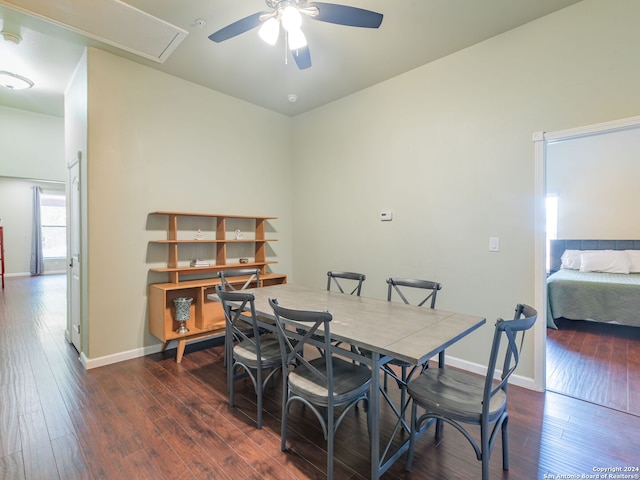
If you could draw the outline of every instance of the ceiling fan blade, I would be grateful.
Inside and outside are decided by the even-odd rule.
[[[290,51],[299,69],[302,70],[311,67],[311,61],[310,52],[308,46],[306,46],[301,48]]]
[[[210,35],[208,38],[217,43],[227,40],[246,32],[260,25],[262,16],[269,13],[267,12],[258,12],[232,23]]]
[[[342,5],[320,2],[315,2],[310,5],[318,7],[318,14],[312,18],[320,21],[348,26],[371,28],[378,28],[382,22],[383,18],[382,14],[368,10]]]

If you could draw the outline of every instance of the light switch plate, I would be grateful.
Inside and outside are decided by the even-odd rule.
[[[499,237],[490,237],[489,240],[489,251],[492,252],[498,252],[500,249],[500,241]]]

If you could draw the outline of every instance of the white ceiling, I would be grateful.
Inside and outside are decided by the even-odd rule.
[[[86,45],[93,45],[134,61],[283,114],[293,116],[348,95],[578,2],[574,0],[333,0],[330,2],[372,10],[385,14],[379,30],[341,26],[304,18],[303,28],[308,40],[312,62],[312,68],[299,70],[280,41],[273,47],[263,43],[255,29],[219,44],[210,41],[207,36],[226,25],[256,12],[268,10],[263,0],[125,0],[128,4],[188,33],[163,63],[148,59],[77,32],[85,29],[77,26],[72,29],[59,25],[76,19],[79,6],[91,5],[107,31],[111,27],[116,36],[132,25],[124,20],[118,25],[101,10],[123,6],[119,0],[0,0],[0,29],[21,36],[23,40],[17,45],[0,40],[0,70],[9,70],[32,79],[36,85],[29,90],[15,91],[0,89],[0,105],[63,116],[63,92]],[[288,94],[297,94],[297,103],[288,102]],[[58,12],[58,23],[51,21],[52,12]]]

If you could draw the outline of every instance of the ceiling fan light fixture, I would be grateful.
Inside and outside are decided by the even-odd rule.
[[[279,36],[280,26],[279,21],[274,17],[270,17],[272,18],[267,19],[260,28],[258,33],[261,39],[270,45],[276,45]]]
[[[25,77],[6,71],[0,71],[0,86],[13,90],[21,90],[30,88],[34,86],[34,82]]]
[[[290,50],[295,50],[303,48],[307,46],[307,41],[305,36],[301,29],[297,29],[288,32],[288,45]]]
[[[291,32],[300,29],[302,22],[302,18],[300,13],[298,9],[291,5],[287,5],[282,11],[281,16],[282,26],[287,32]]]

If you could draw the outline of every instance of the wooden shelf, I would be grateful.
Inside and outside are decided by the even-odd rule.
[[[274,239],[233,239],[219,240],[215,239],[211,240],[194,240],[151,240],[152,243],[169,244],[175,244],[188,243],[192,244],[205,243],[249,243],[270,242],[274,242],[278,240]]]
[[[215,271],[215,272],[226,269],[249,268],[261,268],[268,264],[272,264],[277,262],[267,261],[269,262],[254,263],[241,263],[235,264],[215,265],[196,267],[187,266],[183,267],[171,267],[152,268],[151,271],[163,273],[169,273],[174,272],[183,273],[191,275],[196,275],[200,273]]]
[[[180,363],[187,341],[224,335],[225,323],[221,305],[217,302],[208,300],[207,295],[213,293],[216,285],[221,284],[216,272],[223,270],[245,268],[260,268],[260,284],[255,287],[286,283],[286,275],[268,272],[265,267],[278,262],[266,258],[266,244],[277,240],[265,238],[265,222],[277,217],[232,215],[180,212],[156,211],[151,214],[168,216],[167,239],[151,240],[150,243],[167,245],[168,250],[166,267],[151,268],[152,272],[167,274],[169,282],[149,284],[149,331],[166,345],[173,340],[178,340],[178,349],[176,361]],[[179,248],[195,244],[210,245],[215,258],[211,265],[203,267],[192,267],[188,265],[179,265]],[[201,217],[215,220],[206,233],[216,237],[213,239],[180,239],[179,221],[180,217]],[[191,297],[190,316],[186,323],[189,332],[185,334],[176,334],[179,324],[175,319],[174,299],[179,297]],[[248,263],[228,263],[227,244],[240,244],[253,245],[253,256]],[[241,239],[227,238],[234,232],[228,230],[227,220],[253,220],[253,232],[254,238]],[[239,277],[234,281],[241,285],[249,278]]]
[[[253,216],[243,215],[225,214],[203,213],[186,212],[164,211],[156,211],[150,213],[157,215],[163,215],[174,216],[187,217],[189,216],[194,217],[230,219],[238,219],[261,220],[274,220],[278,217],[270,216]]]

